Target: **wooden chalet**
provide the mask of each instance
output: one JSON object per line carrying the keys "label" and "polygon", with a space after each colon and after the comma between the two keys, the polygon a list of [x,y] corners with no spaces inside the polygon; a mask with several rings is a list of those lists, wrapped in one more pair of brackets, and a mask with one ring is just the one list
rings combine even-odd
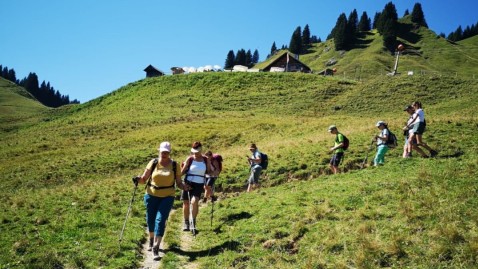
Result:
{"label": "wooden chalet", "polygon": [[276,70],[284,70],[284,72],[303,72],[308,73],[312,72],[312,70],[298,59],[296,59],[293,55],[286,52],[281,55],[274,60],[268,65],[264,68],[261,70],[265,72],[269,72]]}
{"label": "wooden chalet", "polygon": [[148,65],[144,70],[146,73],[146,77],[154,77],[161,76],[165,75],[165,73],[151,65]]}

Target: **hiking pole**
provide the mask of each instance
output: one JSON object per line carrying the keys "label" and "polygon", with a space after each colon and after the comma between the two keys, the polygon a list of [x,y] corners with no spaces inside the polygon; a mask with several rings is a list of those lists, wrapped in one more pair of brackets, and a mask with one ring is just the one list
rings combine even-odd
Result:
{"label": "hiking pole", "polygon": [[135,183],[135,185],[132,197],[129,205],[128,208],[124,222],[120,235],[119,240],[119,244],[121,248],[121,244],[123,237],[123,236],[127,221],[129,215],[132,208],[133,203],[135,198],[135,195],[138,185],[137,179],[135,182],[135,178],[134,176],[133,180]]}
{"label": "hiking pole", "polygon": [[211,195],[211,204],[212,202],[211,209],[211,221],[210,219],[211,225],[211,229],[213,225],[213,221],[214,205],[214,197],[215,187],[213,184],[212,189],[212,194],[214,195]]}
{"label": "hiking pole", "polygon": [[194,237],[196,236],[196,233],[194,221],[192,211],[192,204],[191,200],[190,191],[188,191],[187,194],[188,194],[189,206],[189,211],[190,223],[191,231]]}
{"label": "hiking pole", "polygon": [[369,149],[367,151],[366,156],[361,166],[362,170],[363,169],[367,161],[369,153],[371,150],[373,146],[374,140],[372,139]]}

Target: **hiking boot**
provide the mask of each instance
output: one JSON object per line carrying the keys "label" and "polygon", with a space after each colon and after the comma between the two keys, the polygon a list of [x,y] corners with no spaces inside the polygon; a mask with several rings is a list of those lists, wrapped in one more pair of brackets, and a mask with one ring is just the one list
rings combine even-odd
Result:
{"label": "hiking boot", "polygon": [[207,203],[207,197],[205,197],[202,199],[202,203]]}
{"label": "hiking boot", "polygon": [[149,246],[147,250],[148,251],[152,251],[153,249],[154,242],[154,238],[150,238],[149,241]]}
{"label": "hiking boot", "polygon": [[438,152],[434,150],[431,150],[430,153],[431,158],[432,157],[436,157],[438,154]]}
{"label": "hiking boot", "polygon": [[190,227],[189,220],[185,220],[183,224],[183,231],[190,231]]}
{"label": "hiking boot", "polygon": [[213,195],[212,197],[211,195],[211,201],[213,202],[217,201],[217,197]]}
{"label": "hiking boot", "polygon": [[159,252],[159,245],[155,246],[153,248],[153,260],[158,260],[160,259]]}

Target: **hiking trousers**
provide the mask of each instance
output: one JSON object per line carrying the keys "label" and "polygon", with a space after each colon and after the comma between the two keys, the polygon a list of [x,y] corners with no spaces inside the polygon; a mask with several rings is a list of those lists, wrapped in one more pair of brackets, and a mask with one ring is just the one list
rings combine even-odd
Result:
{"label": "hiking trousers", "polygon": [[158,197],[147,194],[146,193],[144,197],[144,201],[146,208],[146,220],[148,227],[148,232],[153,232],[157,236],[164,236],[166,222],[168,218],[174,202],[174,197],[172,196],[162,197]]}
{"label": "hiking trousers", "polygon": [[382,144],[377,147],[377,151],[376,155],[374,159],[374,166],[381,165],[383,165],[385,160],[384,157],[388,150],[389,150],[388,146]]}

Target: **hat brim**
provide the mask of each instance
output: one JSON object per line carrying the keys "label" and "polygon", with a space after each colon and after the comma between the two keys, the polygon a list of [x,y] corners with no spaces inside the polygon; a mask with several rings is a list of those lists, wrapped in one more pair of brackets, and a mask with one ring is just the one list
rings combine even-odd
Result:
{"label": "hat brim", "polygon": [[202,152],[201,151],[201,149],[197,149],[191,148],[191,152],[194,153]]}

